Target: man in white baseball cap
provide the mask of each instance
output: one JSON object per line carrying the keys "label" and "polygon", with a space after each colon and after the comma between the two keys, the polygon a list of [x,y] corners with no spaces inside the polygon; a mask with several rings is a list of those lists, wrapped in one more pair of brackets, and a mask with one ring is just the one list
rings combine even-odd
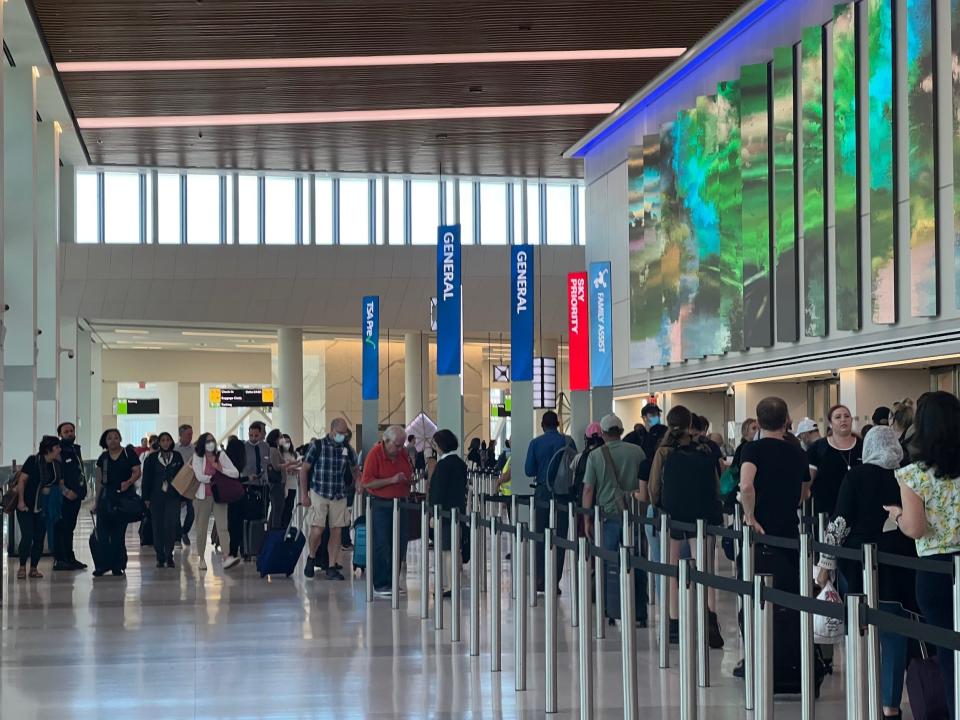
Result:
{"label": "man in white baseball cap", "polygon": [[821,437],[817,423],[809,417],[804,417],[799,423],[797,427],[797,436],[800,441],[802,446],[805,451],[815,442]]}

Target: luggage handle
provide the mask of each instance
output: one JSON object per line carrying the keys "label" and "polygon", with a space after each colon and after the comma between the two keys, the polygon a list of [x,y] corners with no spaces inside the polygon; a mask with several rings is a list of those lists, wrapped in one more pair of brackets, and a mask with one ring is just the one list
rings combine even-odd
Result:
{"label": "luggage handle", "polygon": [[[926,642],[918,640],[922,660],[929,660],[929,653]],[[903,608],[906,613],[916,622],[923,622],[922,615],[913,611]]]}

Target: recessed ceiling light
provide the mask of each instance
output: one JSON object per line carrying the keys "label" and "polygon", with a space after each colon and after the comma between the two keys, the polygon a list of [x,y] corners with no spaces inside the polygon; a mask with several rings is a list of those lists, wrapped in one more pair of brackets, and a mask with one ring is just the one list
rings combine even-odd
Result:
{"label": "recessed ceiling light", "polygon": [[244,338],[275,339],[277,336],[270,334],[262,334],[240,333],[212,331],[207,332],[195,331],[182,331],[181,335],[196,337],[219,337]]}
{"label": "recessed ceiling light", "polygon": [[[425,65],[548,62],[674,58],[683,54],[687,48],[664,48],[601,49],[595,50],[559,50],[492,52],[326,57],[150,60],[116,61],[72,61],[57,63],[60,73],[81,72],[221,71],[238,70],[327,68],[336,67],[407,66]],[[529,31],[533,27],[529,25],[520,25],[518,30]]]}
{"label": "recessed ceiling light", "polygon": [[80,129],[160,128],[210,126],[243,126],[413,121],[510,118],[592,115],[607,115],[618,107],[619,103],[585,103],[579,104],[429,108],[409,108],[405,109],[272,113],[253,113],[214,115],[193,115],[118,117],[99,117],[77,118]]}
{"label": "recessed ceiling light", "polygon": [[115,329],[111,332],[118,334],[141,335],[148,335],[150,331],[144,330],[122,329]]}

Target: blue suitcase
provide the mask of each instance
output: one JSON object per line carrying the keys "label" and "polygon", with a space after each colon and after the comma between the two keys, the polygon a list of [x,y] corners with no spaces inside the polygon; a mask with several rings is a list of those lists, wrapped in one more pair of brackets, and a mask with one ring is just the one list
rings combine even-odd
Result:
{"label": "blue suitcase", "polygon": [[354,524],[354,536],[353,541],[354,545],[353,552],[353,566],[354,570],[364,570],[366,567],[366,528],[364,516],[359,516]]}
{"label": "blue suitcase", "polygon": [[256,566],[261,578],[270,575],[282,575],[289,576],[294,572],[307,540],[304,535],[298,528],[292,526],[288,529],[275,529],[267,531],[260,552],[257,556]]}

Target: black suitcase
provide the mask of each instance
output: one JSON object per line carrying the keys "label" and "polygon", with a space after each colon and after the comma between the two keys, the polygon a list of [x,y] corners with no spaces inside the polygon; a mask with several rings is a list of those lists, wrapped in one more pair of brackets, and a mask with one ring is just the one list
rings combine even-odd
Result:
{"label": "black suitcase", "polygon": [[90,511],[94,526],[89,539],[89,547],[95,571],[105,571],[109,570],[106,563],[103,550],[99,540],[98,533],[97,520],[94,512]]}
{"label": "black suitcase", "polygon": [[264,540],[267,530],[267,524],[266,519],[261,519],[257,520],[243,520],[242,556],[246,559],[259,555],[263,546]]}
{"label": "black suitcase", "polygon": [[140,524],[139,533],[140,543],[141,547],[147,546],[151,546],[154,544],[152,523],[152,518],[149,510]]}
{"label": "black suitcase", "polygon": [[[775,694],[800,694],[802,690],[801,678],[800,615],[797,611],[774,605],[773,615],[773,673]],[[819,648],[815,646],[814,657],[814,669],[815,697],[819,698],[821,685],[826,674],[826,667]]]}

